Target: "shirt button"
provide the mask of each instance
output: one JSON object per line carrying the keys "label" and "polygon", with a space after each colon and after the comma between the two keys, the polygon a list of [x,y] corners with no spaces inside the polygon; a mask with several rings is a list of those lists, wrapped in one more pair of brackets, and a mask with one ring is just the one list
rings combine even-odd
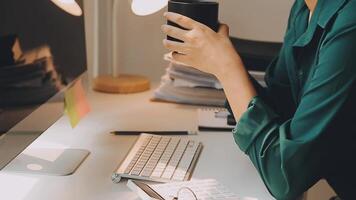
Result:
{"label": "shirt button", "polygon": [[303,71],[299,71],[299,75],[300,77],[303,76],[304,72],[303,74]]}

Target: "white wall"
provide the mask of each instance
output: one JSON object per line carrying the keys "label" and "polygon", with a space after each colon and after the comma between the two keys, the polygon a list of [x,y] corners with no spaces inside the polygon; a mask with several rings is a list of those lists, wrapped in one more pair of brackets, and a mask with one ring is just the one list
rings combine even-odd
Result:
{"label": "white wall", "polygon": [[290,9],[294,1],[295,0],[220,0],[220,20],[225,23],[229,25],[231,29],[231,35],[242,38],[266,41],[282,41],[284,33],[286,28],[287,20],[289,16]]}
{"label": "white wall", "polygon": [[84,3],[84,7],[86,34],[87,57],[88,58],[87,61],[89,75],[89,79],[93,77],[93,69],[95,64],[94,54],[95,54],[94,47],[94,38],[95,36],[94,31],[95,33],[94,21],[95,21],[93,13],[94,13],[95,7],[94,9],[95,3],[94,5],[94,0],[85,0]]}
{"label": "white wall", "polygon": [[[102,74],[106,74],[110,73],[111,59],[110,39],[111,37],[110,24],[111,8],[110,10],[111,0],[84,0],[84,9],[86,32],[87,49],[88,65],[88,70],[90,78],[95,77],[97,73]],[[98,19],[95,15],[99,13],[100,17]],[[95,44],[96,38],[98,39],[97,44]],[[98,67],[98,71],[94,69]]]}
{"label": "white wall", "polygon": [[[118,34],[119,32],[119,46],[120,50],[117,55],[119,59],[119,72],[141,74],[148,76],[154,80],[158,80],[163,73],[167,63],[161,59],[166,50],[162,46],[162,40],[165,36],[161,33],[160,28],[165,22],[162,16],[163,10],[151,16],[141,17],[132,14],[128,0],[120,0]],[[283,36],[290,8],[293,2],[293,0],[230,0],[220,0],[220,21],[230,25],[232,36],[250,39],[269,41],[282,41]],[[109,73],[111,64],[110,59],[110,30],[111,0],[99,0],[100,4],[100,57],[99,64],[101,73]],[[92,4],[94,0],[84,0],[88,4]],[[90,12],[86,9],[86,15],[91,16]],[[89,48],[93,45],[88,44]]]}

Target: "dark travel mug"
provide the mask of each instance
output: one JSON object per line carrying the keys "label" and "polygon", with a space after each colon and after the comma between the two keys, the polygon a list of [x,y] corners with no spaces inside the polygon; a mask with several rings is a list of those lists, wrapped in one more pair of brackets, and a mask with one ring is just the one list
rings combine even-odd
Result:
{"label": "dark travel mug", "polygon": [[[219,27],[219,23],[218,19],[219,13],[219,6],[218,2],[211,1],[193,0],[170,0],[168,3],[168,11],[171,12],[177,13],[188,17],[194,20],[206,25],[216,32],[218,31]],[[172,22],[168,21],[167,24],[181,28],[180,26]],[[167,39],[169,40],[183,42],[181,41],[176,39],[168,36]]]}

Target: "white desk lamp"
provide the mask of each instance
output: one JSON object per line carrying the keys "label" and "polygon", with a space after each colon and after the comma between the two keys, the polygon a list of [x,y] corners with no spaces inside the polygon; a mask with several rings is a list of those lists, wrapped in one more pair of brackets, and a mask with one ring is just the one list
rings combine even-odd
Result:
{"label": "white desk lamp", "polygon": [[[112,48],[112,75],[107,75],[99,76],[94,79],[93,88],[98,91],[110,93],[132,93],[144,91],[150,89],[150,81],[146,77],[134,75],[123,74],[119,74],[118,69],[118,61],[117,57],[118,53],[118,42],[117,23],[118,14],[117,10],[120,0],[112,0],[112,43],[113,43]],[[158,11],[167,5],[168,0],[129,0],[132,10],[136,15],[143,16],[152,14]],[[80,7],[75,0],[50,0],[55,4],[67,12],[75,16],[81,16],[83,13]],[[97,1],[96,7],[98,5],[98,0]]]}
{"label": "white desk lamp", "polygon": [[[93,89],[101,92],[114,93],[133,93],[145,91],[150,88],[150,81],[145,77],[136,75],[120,74],[118,71],[118,60],[117,56],[119,51],[118,50],[118,35],[117,31],[118,19],[118,5],[121,0],[113,0],[112,11],[112,44],[113,42],[112,51],[112,75],[104,75],[96,77],[93,82]],[[152,14],[158,11],[167,5],[168,0],[129,0],[132,10],[136,15],[143,16]]]}
{"label": "white desk lamp", "polygon": [[142,16],[149,15],[154,13],[160,10],[166,6],[168,4],[168,0],[130,0],[131,4],[132,11],[137,15]]}
{"label": "white desk lamp", "polygon": [[65,11],[75,16],[81,16],[83,14],[82,10],[75,0],[51,0],[52,2]]}

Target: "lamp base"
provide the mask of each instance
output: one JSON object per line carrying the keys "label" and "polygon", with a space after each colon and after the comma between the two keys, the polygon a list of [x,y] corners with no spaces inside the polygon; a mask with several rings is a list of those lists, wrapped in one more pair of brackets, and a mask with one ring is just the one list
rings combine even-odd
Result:
{"label": "lamp base", "polygon": [[142,76],[134,75],[123,74],[116,77],[115,77],[108,75],[99,76],[93,80],[93,88],[95,91],[107,93],[116,93],[123,94],[136,93],[146,91],[150,89],[150,82],[148,78]]}

